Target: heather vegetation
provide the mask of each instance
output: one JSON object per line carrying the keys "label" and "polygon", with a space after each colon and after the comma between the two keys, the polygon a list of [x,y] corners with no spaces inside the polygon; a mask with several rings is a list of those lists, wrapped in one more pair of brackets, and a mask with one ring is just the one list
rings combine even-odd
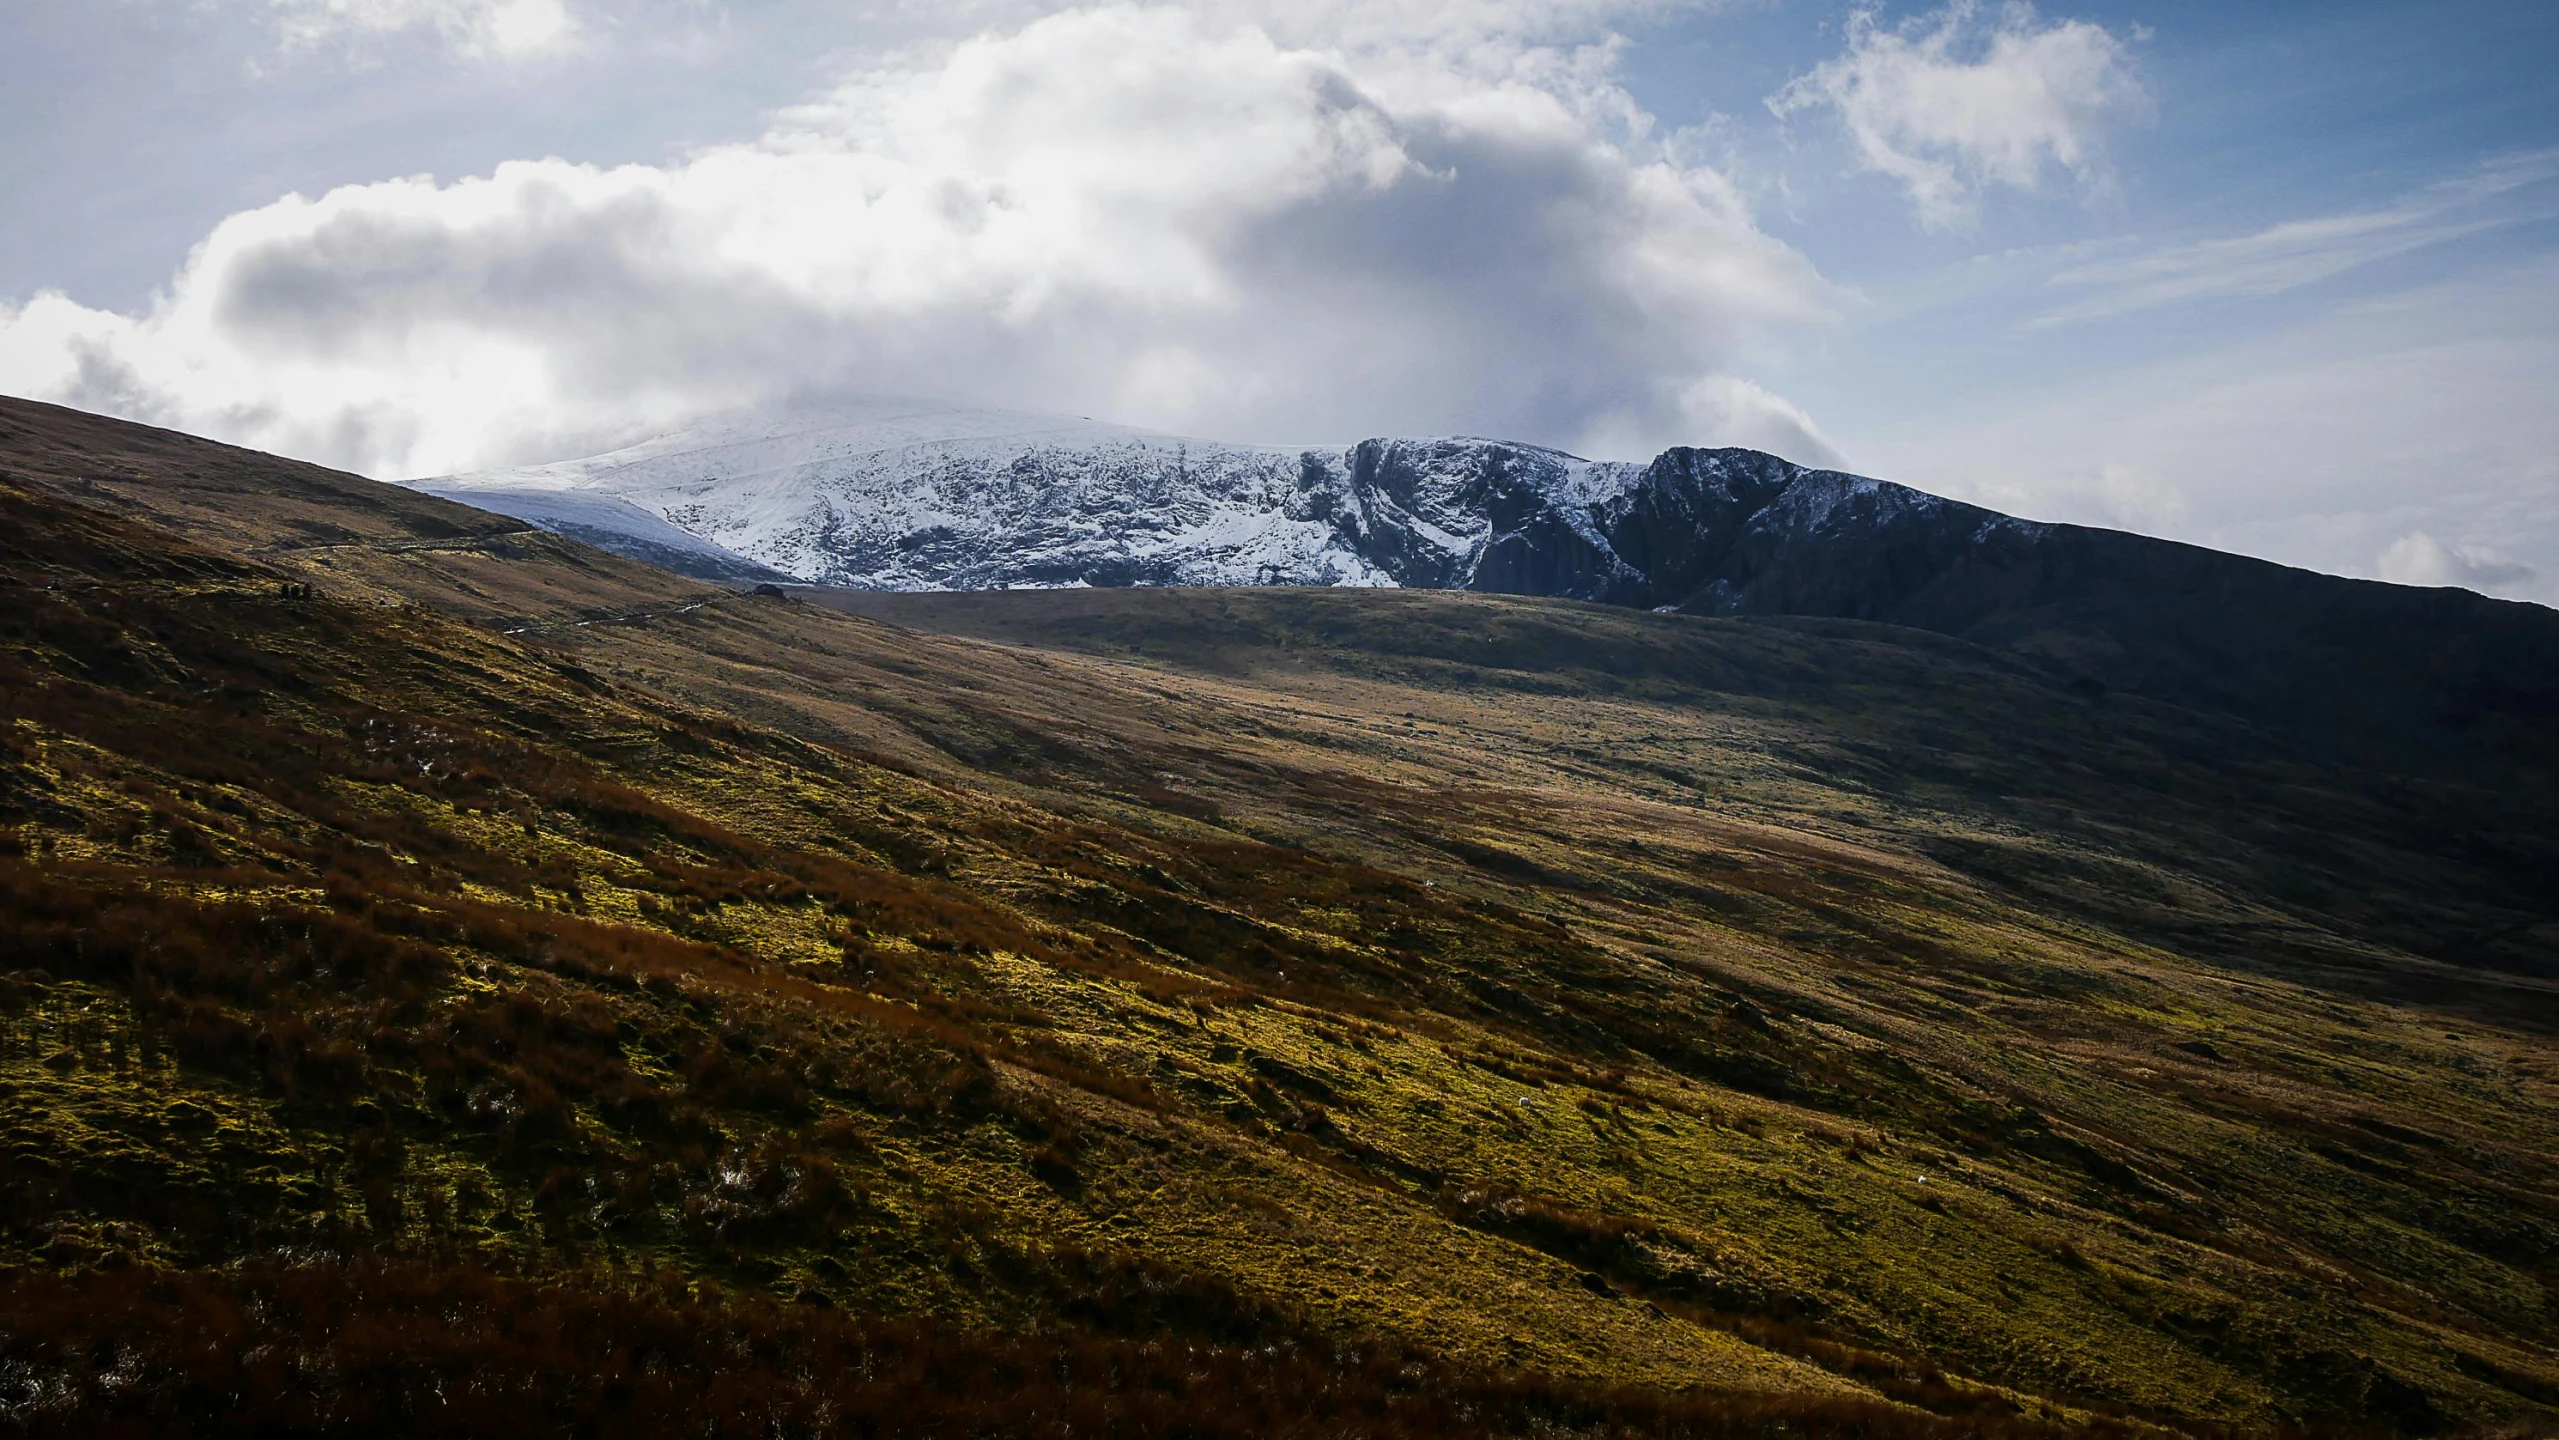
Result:
{"label": "heather vegetation", "polygon": [[1464,596],[1177,592],[918,599],[878,620],[698,588],[412,497],[315,538],[338,481],[292,471],[266,544],[258,458],[25,408],[0,444],[0,1425],[42,1434],[290,1433],[1891,1435],[2544,1430],[2559,1413],[2559,1162],[2549,779],[2495,746],[2387,771],[2208,714],[2115,699],[1954,642],[1872,627],[1714,622]]}

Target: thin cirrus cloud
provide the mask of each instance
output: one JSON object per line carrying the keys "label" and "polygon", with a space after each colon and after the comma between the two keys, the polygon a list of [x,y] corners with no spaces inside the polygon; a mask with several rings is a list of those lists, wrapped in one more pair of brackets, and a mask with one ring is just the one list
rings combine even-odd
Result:
{"label": "thin cirrus cloud", "polygon": [[2322,308],[2203,349],[2046,388],[2029,407],[2003,406],[1986,394],[1922,429],[1862,444],[1897,479],[2035,518],[2124,526],[2336,573],[2423,584],[2454,584],[2549,605],[2559,597],[2559,415],[2544,401],[2559,358],[2546,318],[2559,313],[2559,259],[2524,256],[2353,305]]}
{"label": "thin cirrus cloud", "polygon": [[566,0],[260,0],[266,16],[288,51],[358,50],[390,36],[413,33],[431,36],[462,56],[477,60],[514,61],[557,53],[575,45],[583,26]]}
{"label": "thin cirrus cloud", "polygon": [[2028,5],[2011,3],[1986,16],[1977,0],[1957,0],[1940,10],[1888,28],[1867,8],[1850,16],[1847,51],[1790,82],[1767,101],[1781,120],[1814,111],[1829,111],[1845,126],[1863,168],[1900,182],[1923,226],[1943,230],[1972,223],[1983,193],[1995,186],[2035,191],[2054,168],[2094,180],[2107,127],[2149,109],[2126,39],[2095,23],[2077,19],[2046,23]]}
{"label": "thin cirrus cloud", "polygon": [[1679,441],[1753,444],[1817,461],[1832,453],[1807,416],[1738,373],[1762,343],[1828,320],[1836,296],[1805,258],[1762,232],[1727,179],[1611,132],[1588,66],[1558,58],[1547,84],[1527,45],[1499,64],[1431,65],[1413,49],[1369,61],[1171,8],[1119,6],[1052,14],[1012,29],[871,62],[749,143],[653,167],[520,160],[451,184],[415,177],[290,198],[223,220],[143,314],[103,312],[51,293],[0,313],[0,386],[383,474],[431,473],[575,454],[716,410],[834,391],[921,393],[1080,413],[1242,439],[1316,441],[1411,430],[1475,430],[1628,453]]}
{"label": "thin cirrus cloud", "polygon": [[2487,203],[2559,178],[2559,150],[2541,150],[2496,158],[2386,206],[2282,222],[2245,235],[2215,238],[2062,269],[2051,278],[2056,287],[2081,291],[2082,297],[2027,320],[2030,329],[2127,315],[2165,306],[2211,299],[2264,297],[2310,285],[2388,258],[2516,222],[2523,214],[2482,212]]}

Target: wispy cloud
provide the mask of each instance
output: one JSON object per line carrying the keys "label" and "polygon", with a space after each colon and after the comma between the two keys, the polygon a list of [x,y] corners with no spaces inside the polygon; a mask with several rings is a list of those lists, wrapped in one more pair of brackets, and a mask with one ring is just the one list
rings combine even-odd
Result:
{"label": "wispy cloud", "polygon": [[568,0],[263,0],[263,6],[287,50],[361,49],[378,40],[405,32],[431,35],[465,58],[498,61],[522,60],[557,53],[575,45],[583,28]]}
{"label": "wispy cloud", "polygon": [[2081,292],[2083,297],[2033,317],[2025,329],[2116,317],[2205,299],[2262,297],[2310,285],[2374,262],[2513,222],[2516,215],[2479,213],[2485,202],[2559,177],[2559,150],[2543,150],[2499,158],[2383,207],[2287,221],[2250,233],[2181,244],[2068,268],[2053,274],[2052,284]]}
{"label": "wispy cloud", "polygon": [[1780,119],[1823,108],[1837,112],[1865,167],[1902,183],[1924,226],[1942,229],[1971,222],[1982,194],[1994,184],[2032,191],[2055,166],[2086,180],[2095,177],[2104,128],[2115,119],[2147,110],[2148,98],[2134,75],[2126,39],[2083,19],[2044,23],[2029,5],[2013,2],[1986,16],[1976,0],[1956,0],[1941,10],[1886,29],[1869,7],[1849,19],[1847,52],[1794,79],[1766,102]]}
{"label": "wispy cloud", "polygon": [[2559,410],[2546,402],[2559,373],[2559,343],[2536,318],[2559,312],[2559,256],[2543,253],[2484,264],[2436,283],[2397,291],[2384,303],[2309,307],[2262,325],[2233,326],[2218,342],[2129,367],[2109,367],[2030,392],[1983,391],[1947,402],[1899,436],[1842,436],[1853,466],[2034,518],[2115,525],[2337,573],[2464,587],[2545,604],[2559,603]]}
{"label": "wispy cloud", "polygon": [[2393,543],[2379,555],[2376,565],[2382,579],[2400,584],[2424,586],[2455,586],[2493,594],[2531,581],[2536,573],[2532,568],[2484,548],[2448,545],[2425,531],[2413,531]]}

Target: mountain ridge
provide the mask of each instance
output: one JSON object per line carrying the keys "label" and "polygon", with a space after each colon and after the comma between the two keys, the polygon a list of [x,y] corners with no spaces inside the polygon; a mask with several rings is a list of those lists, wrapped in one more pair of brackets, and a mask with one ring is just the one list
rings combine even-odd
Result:
{"label": "mountain ridge", "polygon": [[[1225,445],[1076,418],[877,400],[844,409],[708,422],[583,461],[409,483],[725,584],[772,582],[780,575],[839,589],[909,591],[1250,584],[1387,586],[1533,595],[1706,615],[1810,616],[1894,623],[1974,640],[2042,667],[2094,694],[2123,691],[2295,725],[2308,719],[2340,743],[2410,747],[2476,737],[2503,763],[2559,766],[2559,613],[2524,602],[2339,577],[2128,532],[2024,519],[1883,480],[1803,466],[1757,450],[1673,447],[1646,463],[1590,461],[1549,447],[1472,437],[1366,440],[1339,449]],[[2353,712],[2334,724],[2309,712],[2341,705]],[[570,518],[571,505],[613,506]]]}

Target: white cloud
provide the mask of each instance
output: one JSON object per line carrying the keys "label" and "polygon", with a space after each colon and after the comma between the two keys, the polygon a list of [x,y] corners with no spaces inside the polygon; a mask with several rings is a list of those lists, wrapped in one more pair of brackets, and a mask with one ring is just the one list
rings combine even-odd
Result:
{"label": "white cloud", "polygon": [[2193,515],[2193,499],[2184,487],[2142,466],[2112,460],[2101,461],[2077,473],[2064,472],[2045,484],[2015,493],[2010,505],[2075,522],[2153,534],[2174,533],[2184,527]]}
{"label": "white cloud", "polygon": [[407,32],[431,33],[461,54],[474,59],[519,60],[556,52],[573,45],[582,27],[566,0],[261,0],[288,50],[359,47],[382,37]]}
{"label": "white cloud", "polygon": [[[1841,462],[1837,448],[1804,409],[1747,379],[1728,374],[1716,374],[1659,386],[1635,403],[1602,412],[1589,420],[1580,443],[1583,453],[1599,456],[1647,458],[1665,446],[1664,435],[1675,435],[1678,443],[1709,447],[1734,446],[1763,450],[1806,465],[1829,467]],[[1663,415],[1668,414],[1673,428],[1665,431]]]}
{"label": "white cloud", "polygon": [[2100,25],[2076,19],[2044,24],[2028,5],[2013,2],[1986,17],[1978,0],[1955,0],[1944,9],[1888,29],[1872,9],[1861,9],[1849,19],[1847,52],[1789,83],[1767,102],[1780,119],[1820,108],[1835,111],[1856,146],[1862,166],[1903,184],[1923,224],[1939,229],[1970,221],[1982,193],[1993,184],[2034,191],[2052,166],[2092,179],[2107,124],[2148,107],[2125,40]]}
{"label": "white cloud", "polygon": [[2535,578],[2533,569],[2484,548],[2450,546],[2424,531],[2413,531],[2394,542],[2379,555],[2376,563],[2380,577],[2394,583],[2421,586],[2457,586],[2491,593],[2518,586]]}
{"label": "white cloud", "polygon": [[556,456],[733,405],[828,389],[926,393],[1071,411],[1247,439],[1328,439],[1416,429],[1489,430],[1570,445],[1605,437],[1633,452],[1684,439],[1719,416],[1744,433],[1814,433],[1798,412],[1729,378],[1762,337],[1826,318],[1831,292],[1802,257],[1760,232],[1724,177],[1649,153],[1593,115],[1588,67],[1557,61],[1583,89],[1541,83],[1528,65],[1431,65],[1414,49],[1373,56],[1311,50],[1173,9],[1117,6],[1051,15],[1010,31],[873,63],[760,139],[659,167],[521,161],[448,185],[417,177],[292,198],[228,218],[207,237],[147,314],[114,315],[47,294],[0,316],[0,387],[125,413],[378,473],[427,473]]}
{"label": "white cloud", "polygon": [[2213,298],[2266,296],[2309,285],[2386,258],[2513,222],[2518,216],[2477,213],[2480,203],[2559,177],[2559,151],[2545,150],[2503,157],[2383,207],[2282,222],[2246,235],[2217,238],[2066,268],[2053,275],[2054,284],[2087,292],[2084,298],[2035,317],[2029,328],[2124,315],[2162,306]]}
{"label": "white cloud", "polygon": [[[1661,18],[1680,12],[1710,8],[1720,0],[1193,0],[1184,7],[1211,29],[1259,28],[1285,45],[1365,50],[1417,46],[1452,54],[1525,45],[1573,47],[1608,41],[1608,26],[1631,18]],[[1039,18],[1079,8],[1070,0],[882,0],[867,7],[873,17],[928,20],[941,32],[980,33],[1016,29]]]}

